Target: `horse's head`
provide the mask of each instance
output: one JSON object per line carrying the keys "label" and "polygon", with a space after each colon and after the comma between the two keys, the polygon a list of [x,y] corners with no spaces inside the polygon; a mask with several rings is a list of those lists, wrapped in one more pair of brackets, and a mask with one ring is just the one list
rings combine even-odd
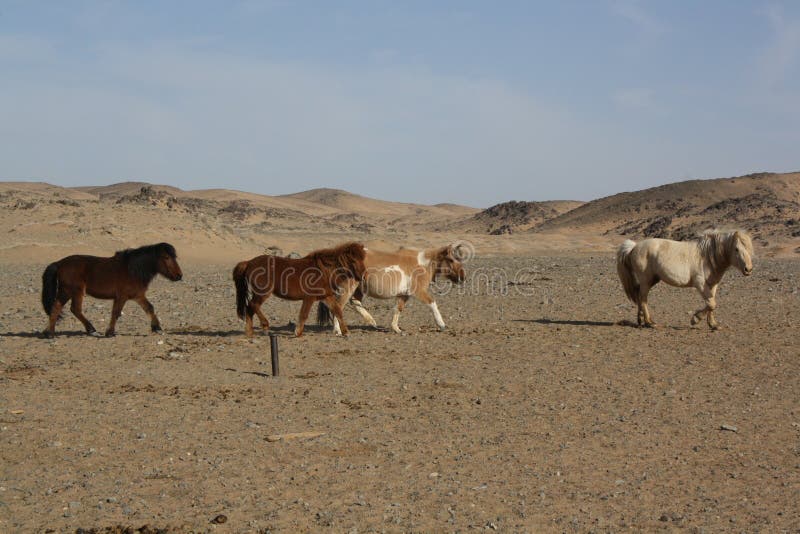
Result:
{"label": "horse's head", "polygon": [[444,276],[454,283],[463,283],[466,278],[466,273],[462,263],[468,258],[468,252],[461,243],[457,245],[449,245],[439,250],[435,259],[436,265],[436,269],[434,276],[439,275]]}
{"label": "horse's head", "polygon": [[155,247],[156,257],[156,271],[163,276],[172,281],[178,281],[182,279],[182,271],[177,261],[177,255],[174,247],[167,243],[160,243]]}
{"label": "horse's head", "polygon": [[742,231],[735,231],[732,237],[731,255],[730,259],[731,263],[739,269],[743,275],[748,276],[752,274],[753,268],[752,257],[753,259],[753,248],[751,239],[749,235]]}

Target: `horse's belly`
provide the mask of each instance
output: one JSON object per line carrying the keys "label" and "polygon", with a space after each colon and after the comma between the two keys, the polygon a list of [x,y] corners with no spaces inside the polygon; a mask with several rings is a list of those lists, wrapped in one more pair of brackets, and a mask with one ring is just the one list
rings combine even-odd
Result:
{"label": "horse's belly", "polygon": [[400,295],[405,295],[410,294],[411,288],[411,277],[406,274],[399,266],[392,266],[384,268],[371,270],[365,277],[365,284],[366,294],[375,298],[391,298]]}
{"label": "horse's belly", "polygon": [[101,299],[112,299],[116,297],[115,292],[109,288],[98,288],[90,286],[87,286],[86,293],[90,296],[94,298]]}
{"label": "horse's belly", "polygon": [[678,287],[685,287],[691,285],[691,271],[687,266],[683,265],[681,266],[662,266],[659,270],[657,274],[660,280],[670,285]]}

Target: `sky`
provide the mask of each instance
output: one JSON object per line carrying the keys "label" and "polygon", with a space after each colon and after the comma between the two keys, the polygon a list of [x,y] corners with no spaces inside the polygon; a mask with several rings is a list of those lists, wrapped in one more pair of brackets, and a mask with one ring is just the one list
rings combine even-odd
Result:
{"label": "sky", "polygon": [[429,204],[448,202],[484,207],[507,200],[591,199],[681,180],[800,170],[800,1],[503,0],[225,1],[79,1],[0,0],[0,180],[33,180],[68,186],[144,181],[192,189],[221,187],[267,194],[284,194],[320,187],[338,188],[371,197]]}

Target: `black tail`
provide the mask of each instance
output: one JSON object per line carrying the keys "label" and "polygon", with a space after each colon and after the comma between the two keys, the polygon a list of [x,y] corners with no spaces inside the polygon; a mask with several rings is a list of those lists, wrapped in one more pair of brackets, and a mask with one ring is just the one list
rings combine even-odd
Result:
{"label": "black tail", "polygon": [[240,319],[244,319],[249,300],[249,285],[246,275],[246,271],[248,263],[246,261],[238,263],[233,271],[233,278],[236,289],[236,298],[237,314]]}
{"label": "black tail", "polygon": [[320,326],[324,326],[332,324],[333,317],[330,309],[327,304],[322,301],[319,301],[317,311],[317,321]]}
{"label": "black tail", "polygon": [[45,270],[42,276],[42,292],[41,297],[44,310],[48,316],[50,315],[57,297],[58,289],[58,262],[53,262]]}

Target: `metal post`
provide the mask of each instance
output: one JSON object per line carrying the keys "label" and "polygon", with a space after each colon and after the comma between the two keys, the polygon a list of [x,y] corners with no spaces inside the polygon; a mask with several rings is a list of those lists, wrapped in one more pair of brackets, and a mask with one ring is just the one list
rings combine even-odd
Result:
{"label": "metal post", "polygon": [[272,373],[273,376],[279,376],[279,363],[278,344],[278,340],[276,334],[271,333],[269,334],[270,340],[271,361]]}

